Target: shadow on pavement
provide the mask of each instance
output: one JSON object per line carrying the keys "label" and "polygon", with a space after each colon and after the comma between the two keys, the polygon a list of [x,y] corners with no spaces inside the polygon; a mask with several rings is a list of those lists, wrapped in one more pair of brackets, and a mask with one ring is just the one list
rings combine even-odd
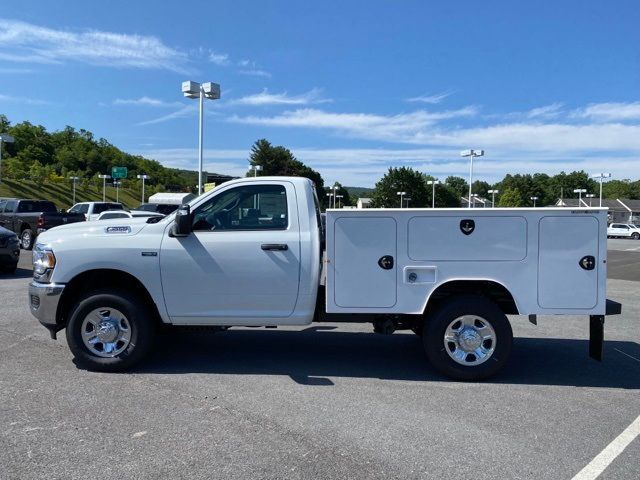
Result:
{"label": "shadow on pavement", "polygon": [[[137,371],[141,373],[176,374],[193,373],[287,375],[300,384],[326,386],[334,385],[328,377],[354,377],[412,381],[450,381],[437,373],[428,363],[419,338],[411,334],[384,335],[353,332],[330,331],[325,327],[312,327],[304,331],[252,330],[238,329],[215,333],[196,333],[170,332],[161,336],[153,354]],[[488,383],[556,385],[640,389],[640,356],[640,345],[632,342],[606,341],[603,363],[588,358],[588,342],[584,340],[516,338],[510,361],[503,371]]]}
{"label": "shadow on pavement", "polygon": [[0,279],[28,278],[33,276],[33,270],[24,268],[18,267],[15,273],[0,272]]}

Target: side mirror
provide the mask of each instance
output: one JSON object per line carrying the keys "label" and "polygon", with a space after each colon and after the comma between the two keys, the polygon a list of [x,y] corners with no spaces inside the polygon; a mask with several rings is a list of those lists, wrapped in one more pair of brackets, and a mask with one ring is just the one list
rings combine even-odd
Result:
{"label": "side mirror", "polygon": [[180,206],[176,211],[175,221],[171,229],[172,236],[177,237],[182,237],[187,236],[191,233],[192,229],[192,220],[190,210],[190,206],[187,204]]}

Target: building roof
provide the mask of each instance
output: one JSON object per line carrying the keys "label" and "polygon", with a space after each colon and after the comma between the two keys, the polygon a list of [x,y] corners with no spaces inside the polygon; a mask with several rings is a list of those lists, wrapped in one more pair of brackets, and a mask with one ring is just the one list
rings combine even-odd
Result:
{"label": "building roof", "polygon": [[[634,211],[640,211],[640,200],[618,199],[614,199],[602,198],[602,207],[609,208],[609,210],[620,211],[629,211],[630,207]],[[574,208],[579,206],[583,208],[587,207],[600,207],[599,198],[582,198],[580,205],[578,205],[578,198],[565,198],[563,199],[558,199],[553,206],[562,207],[570,207]],[[629,207],[625,208],[625,204]],[[626,202],[632,203],[630,205]],[[591,205],[589,202],[591,199]]]}

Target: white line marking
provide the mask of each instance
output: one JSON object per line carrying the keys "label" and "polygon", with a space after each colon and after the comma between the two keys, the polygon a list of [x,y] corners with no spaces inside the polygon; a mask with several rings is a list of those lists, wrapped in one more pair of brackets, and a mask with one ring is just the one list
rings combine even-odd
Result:
{"label": "white line marking", "polygon": [[592,480],[597,478],[624,450],[634,439],[640,435],[640,416],[638,416],[631,424],[574,477],[572,480]]}
{"label": "white line marking", "polygon": [[620,350],[616,348],[613,349],[620,353],[638,362],[640,362],[640,359],[637,358]]}

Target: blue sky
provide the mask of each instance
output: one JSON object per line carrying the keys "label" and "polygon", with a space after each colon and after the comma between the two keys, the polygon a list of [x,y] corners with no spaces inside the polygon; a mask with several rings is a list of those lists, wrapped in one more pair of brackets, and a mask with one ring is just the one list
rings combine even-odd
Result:
{"label": "blue sky", "polygon": [[321,172],[326,182],[339,181],[350,186],[372,186],[390,166],[407,165],[436,176],[467,175],[467,162],[458,155],[465,148],[485,149],[487,155],[476,164],[475,177],[493,182],[507,173],[556,172],[563,170],[611,171],[615,178],[640,178],[640,10],[636,1],[563,1],[551,2],[475,1],[341,1],[314,2],[256,1],[160,2],[156,1],[60,2],[22,0],[18,7],[0,12],[0,110],[14,122],[28,120],[56,130],[68,125],[89,130],[127,151],[155,158],[167,166],[196,169],[197,161],[197,102],[181,97],[180,84],[184,80],[220,82],[223,99],[205,103],[205,165],[208,170],[239,175],[246,171],[248,152],[255,139],[264,138],[292,149],[298,158]]}

